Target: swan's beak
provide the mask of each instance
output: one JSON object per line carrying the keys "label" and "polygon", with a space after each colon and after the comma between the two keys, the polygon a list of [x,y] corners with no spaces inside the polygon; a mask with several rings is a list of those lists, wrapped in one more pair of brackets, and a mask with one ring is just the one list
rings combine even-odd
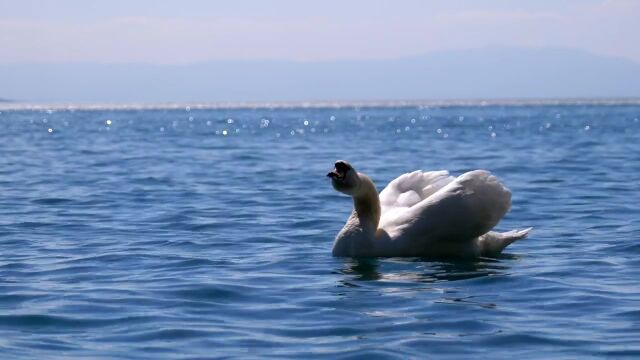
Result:
{"label": "swan's beak", "polygon": [[333,170],[328,173],[327,172],[327,177],[329,177],[334,180],[344,180],[345,176],[345,173],[344,173],[339,170],[334,168]]}
{"label": "swan's beak", "polygon": [[344,180],[348,171],[352,168],[351,167],[347,162],[341,160],[337,160],[335,164],[334,169],[327,174],[327,177],[334,179],[340,180]]}

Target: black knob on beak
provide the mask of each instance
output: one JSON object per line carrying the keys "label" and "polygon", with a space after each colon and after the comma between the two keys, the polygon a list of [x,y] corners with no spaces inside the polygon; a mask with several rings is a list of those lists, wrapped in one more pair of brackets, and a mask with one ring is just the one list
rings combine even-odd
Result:
{"label": "black knob on beak", "polygon": [[344,174],[349,170],[351,169],[351,167],[347,162],[340,160],[335,163],[335,168],[339,173]]}

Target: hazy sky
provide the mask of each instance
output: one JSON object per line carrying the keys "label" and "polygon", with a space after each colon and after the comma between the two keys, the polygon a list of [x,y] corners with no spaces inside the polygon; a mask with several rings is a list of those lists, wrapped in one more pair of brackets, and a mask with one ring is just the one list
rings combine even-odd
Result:
{"label": "hazy sky", "polygon": [[630,0],[607,1],[601,0],[471,0],[447,1],[401,0],[392,1],[358,0],[301,1],[287,0],[244,0],[222,1],[192,0],[175,1],[145,0],[110,0],[106,1],[66,0],[0,0],[0,63],[88,61],[106,63],[142,62],[156,64],[179,64],[222,59],[288,59],[309,61],[337,59],[365,59],[392,58],[436,51],[498,45],[533,47],[553,46],[586,50],[598,54],[627,58],[640,62],[640,1]]}

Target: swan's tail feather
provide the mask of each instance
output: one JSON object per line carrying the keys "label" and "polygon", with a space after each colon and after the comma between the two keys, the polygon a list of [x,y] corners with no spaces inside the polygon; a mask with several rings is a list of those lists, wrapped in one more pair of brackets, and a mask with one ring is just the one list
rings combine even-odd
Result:
{"label": "swan's tail feather", "polygon": [[499,255],[507,246],[518,240],[525,238],[533,228],[531,227],[521,230],[512,230],[504,233],[490,232],[480,237],[479,240],[480,251],[482,256],[491,257]]}

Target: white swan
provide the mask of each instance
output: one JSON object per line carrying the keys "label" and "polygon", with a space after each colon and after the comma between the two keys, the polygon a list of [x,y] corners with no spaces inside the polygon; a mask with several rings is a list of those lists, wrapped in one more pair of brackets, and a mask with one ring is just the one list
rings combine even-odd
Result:
{"label": "white swan", "polygon": [[496,177],[483,170],[475,170],[454,178],[447,171],[415,172],[404,174],[394,180],[378,195],[375,185],[367,175],[357,172],[348,162],[340,160],[335,163],[335,168],[327,174],[336,190],[353,197],[354,210],[341,231],[337,235],[332,252],[334,256],[377,256],[476,257],[481,256],[494,257],[510,244],[527,236],[531,228],[500,233],[490,231],[509,210],[511,203],[511,193]]}

